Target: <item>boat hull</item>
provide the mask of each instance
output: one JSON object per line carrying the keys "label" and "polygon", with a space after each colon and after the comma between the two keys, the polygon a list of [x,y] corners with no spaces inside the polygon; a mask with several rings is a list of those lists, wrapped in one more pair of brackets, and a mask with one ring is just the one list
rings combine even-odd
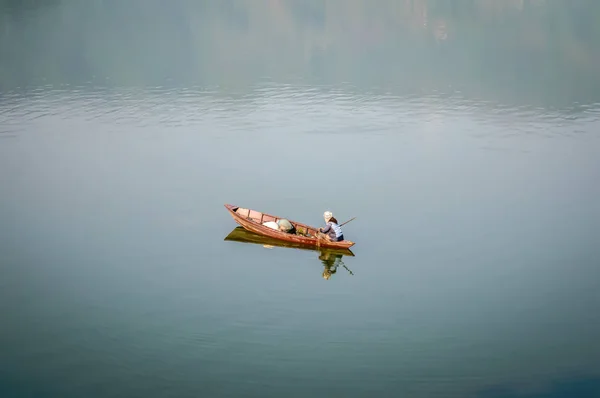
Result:
{"label": "boat hull", "polygon": [[340,249],[301,245],[293,242],[284,241],[272,238],[264,235],[260,235],[245,229],[241,226],[236,226],[224,239],[225,241],[229,241],[276,247],[295,249],[325,253],[338,254],[343,256],[354,257],[354,253],[349,249],[344,248]]}

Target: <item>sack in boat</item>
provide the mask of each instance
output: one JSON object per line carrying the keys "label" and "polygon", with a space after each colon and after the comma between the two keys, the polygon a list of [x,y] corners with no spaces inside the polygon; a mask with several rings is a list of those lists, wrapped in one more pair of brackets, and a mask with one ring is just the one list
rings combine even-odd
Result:
{"label": "sack in boat", "polygon": [[279,226],[276,222],[272,221],[268,221],[270,222],[265,222],[261,225],[263,225],[276,230],[279,230]]}
{"label": "sack in boat", "polygon": [[280,219],[278,222],[278,224],[280,228],[282,231],[287,232],[291,231],[293,228],[293,226],[288,220],[284,219]]}

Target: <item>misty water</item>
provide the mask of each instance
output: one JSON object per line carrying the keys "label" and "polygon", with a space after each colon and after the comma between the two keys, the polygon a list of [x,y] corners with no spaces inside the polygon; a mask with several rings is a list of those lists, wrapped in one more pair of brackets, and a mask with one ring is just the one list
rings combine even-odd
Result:
{"label": "misty water", "polygon": [[[597,2],[504,1],[173,1],[53,1],[0,1],[0,397],[562,397],[600,397],[600,250],[598,232],[600,225],[600,8]],[[346,238],[357,243],[328,280],[322,276],[329,265],[322,252],[224,240],[238,226],[224,208],[226,202],[322,227],[324,210],[331,210],[340,222],[357,217],[343,228]]]}

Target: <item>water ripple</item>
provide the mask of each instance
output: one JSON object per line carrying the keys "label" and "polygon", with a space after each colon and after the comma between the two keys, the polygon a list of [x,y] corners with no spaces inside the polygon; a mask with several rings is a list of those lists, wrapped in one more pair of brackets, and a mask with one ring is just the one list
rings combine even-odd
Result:
{"label": "water ripple", "polygon": [[270,83],[240,92],[227,92],[212,88],[195,87],[174,89],[159,86],[145,89],[71,87],[65,88],[40,87],[25,93],[5,93],[0,104],[0,135],[14,135],[35,130],[49,120],[57,119],[69,122],[138,127],[191,128],[201,129],[220,125],[232,131],[241,131],[251,129],[285,130],[291,127],[308,133],[363,134],[389,134],[399,129],[407,133],[409,125],[413,128],[461,120],[486,128],[488,137],[495,130],[501,137],[510,137],[521,134],[532,134],[542,137],[588,135],[596,131],[588,126],[599,124],[600,116],[600,104],[574,105],[572,110],[555,110],[531,106],[514,106],[500,105],[465,97],[434,92],[430,94],[399,96],[381,92],[367,93],[358,92],[351,87],[321,87]]}

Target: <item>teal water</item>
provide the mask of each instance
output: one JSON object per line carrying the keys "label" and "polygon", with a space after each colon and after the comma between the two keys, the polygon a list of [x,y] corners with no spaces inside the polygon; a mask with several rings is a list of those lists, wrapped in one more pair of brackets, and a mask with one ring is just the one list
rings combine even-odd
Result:
{"label": "teal water", "polygon": [[[477,2],[451,7],[443,2],[383,2],[377,7],[358,1],[335,4],[328,2],[208,2],[110,2],[2,3],[0,43],[0,397],[248,397],[252,396],[565,397],[600,397],[599,234],[600,219],[600,99],[594,2],[564,10],[550,2],[505,2],[494,11]],[[329,280],[323,279],[324,263],[316,252],[224,241],[236,225],[223,206],[227,202],[321,226],[323,210],[332,210],[340,222],[356,216],[343,233],[357,244]]]}

